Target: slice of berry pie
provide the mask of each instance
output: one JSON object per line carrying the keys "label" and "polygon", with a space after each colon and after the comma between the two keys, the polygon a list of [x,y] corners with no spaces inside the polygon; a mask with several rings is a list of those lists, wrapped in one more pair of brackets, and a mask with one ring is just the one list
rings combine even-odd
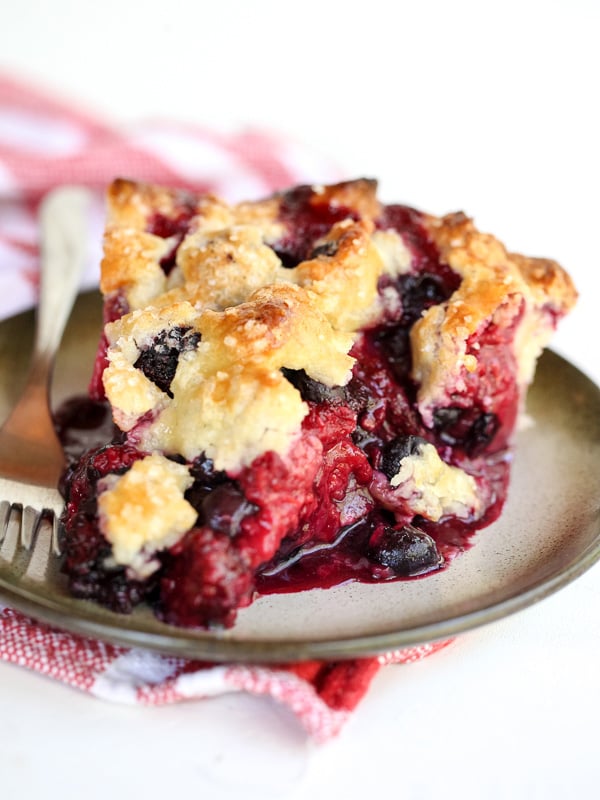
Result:
{"label": "slice of berry pie", "polygon": [[[72,593],[126,613],[141,601],[150,604],[161,619],[180,626],[232,626],[237,613],[259,593],[326,587],[352,579],[373,582],[420,576],[440,570],[469,543],[472,533],[498,516],[507,491],[512,437],[536,361],[557,323],[575,301],[575,291],[566,273],[553,261],[513,255],[461,213],[436,218],[404,206],[379,203],[373,180],[358,180],[330,186],[300,186],[260,201],[229,205],[212,196],[117,180],[110,188],[101,285],[105,301],[105,325],[86,407],[71,403],[60,412],[58,424],[73,460],[65,478],[65,568]],[[98,445],[79,453],[77,428],[97,425]]]}

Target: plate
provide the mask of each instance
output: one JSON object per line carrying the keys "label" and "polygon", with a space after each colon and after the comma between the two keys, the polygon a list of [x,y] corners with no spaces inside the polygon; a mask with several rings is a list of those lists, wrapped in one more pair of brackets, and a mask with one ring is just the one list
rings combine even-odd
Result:
{"label": "plate", "polygon": [[[147,608],[140,608],[129,616],[118,615],[90,603],[69,597],[58,568],[52,571],[49,581],[39,583],[24,575],[24,564],[0,562],[0,593],[6,602],[35,618],[70,631],[128,646],[137,646],[177,655],[213,661],[276,661],[364,656],[448,638],[519,611],[565,586],[600,559],[600,390],[568,362],[548,350],[542,357],[527,402],[528,425],[519,433],[508,500],[500,520],[477,534],[472,547],[455,560],[447,570],[418,580],[375,585],[349,583],[335,588],[261,597],[240,613],[236,624],[231,630],[214,632],[180,630],[158,622]],[[86,390],[101,324],[101,300],[94,291],[79,297],[57,360],[53,390],[53,403]],[[0,414],[5,417],[23,382],[32,342],[33,311],[0,322]]]}

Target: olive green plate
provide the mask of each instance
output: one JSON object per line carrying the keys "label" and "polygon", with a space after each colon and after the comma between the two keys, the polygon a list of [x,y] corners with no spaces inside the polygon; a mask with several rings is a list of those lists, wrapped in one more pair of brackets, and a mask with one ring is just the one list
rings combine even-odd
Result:
{"label": "olive green plate", "polygon": [[[474,546],[444,571],[417,581],[372,585],[350,583],[331,589],[261,597],[239,614],[238,622],[230,631],[185,631],[159,623],[145,607],[128,616],[117,615],[88,602],[69,598],[58,568],[41,584],[24,575],[24,562],[8,563],[0,560],[0,594],[6,603],[56,627],[122,644],[207,660],[232,661],[285,661],[312,658],[341,658],[378,653],[450,637],[521,610],[565,586],[600,559],[600,390],[567,362],[551,352],[543,354],[528,400],[528,412],[533,422],[518,437],[509,498],[500,521],[476,534]],[[57,363],[52,402],[86,390],[101,323],[100,298],[95,292],[79,297]],[[33,312],[28,312],[0,323],[0,414],[4,417],[17,396],[27,365],[32,340]]]}

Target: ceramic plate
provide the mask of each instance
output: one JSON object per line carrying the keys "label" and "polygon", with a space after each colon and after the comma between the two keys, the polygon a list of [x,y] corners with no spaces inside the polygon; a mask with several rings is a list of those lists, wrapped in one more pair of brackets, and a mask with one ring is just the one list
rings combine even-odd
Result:
{"label": "ceramic plate", "polygon": [[[127,616],[117,615],[87,602],[69,598],[58,569],[43,583],[24,575],[24,564],[0,561],[0,592],[7,603],[39,619],[72,631],[123,644],[208,660],[283,661],[311,658],[339,658],[371,654],[450,637],[520,610],[566,585],[600,558],[600,390],[566,361],[551,352],[543,354],[526,407],[531,423],[519,434],[508,502],[499,521],[475,535],[473,547],[456,559],[447,570],[419,580],[376,585],[351,583],[331,589],[261,597],[239,614],[237,625],[226,632],[192,632],[169,627],[157,621],[146,608]],[[79,297],[57,362],[52,402],[86,391],[101,323],[101,303],[96,292]],[[0,412],[3,418],[18,393],[28,361],[32,339],[33,315],[30,311],[0,323]]]}

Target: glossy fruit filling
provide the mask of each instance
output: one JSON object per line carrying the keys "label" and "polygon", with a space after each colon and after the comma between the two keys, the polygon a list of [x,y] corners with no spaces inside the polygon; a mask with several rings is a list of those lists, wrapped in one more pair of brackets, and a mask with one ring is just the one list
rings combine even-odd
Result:
{"label": "glossy fruit filling", "polygon": [[[88,398],[75,399],[58,411],[57,425],[71,463],[63,482],[67,501],[64,569],[73,595],[93,599],[117,611],[128,612],[142,600],[151,604],[159,618],[180,626],[231,626],[238,610],[249,604],[256,594],[329,587],[350,580],[373,582],[415,578],[440,570],[468,545],[474,531],[492,521],[500,512],[508,481],[507,445],[518,403],[512,347],[513,329],[489,325],[468,343],[478,355],[477,368],[451,406],[436,410],[433,429],[425,427],[416,406],[416,388],[411,379],[410,328],[428,307],[444,302],[457,288],[461,279],[441,261],[422,225],[419,212],[402,206],[387,206],[377,225],[400,232],[413,257],[414,271],[394,279],[381,279],[380,291],[397,297],[396,312],[357,336],[351,355],[357,358],[351,381],[344,387],[328,387],[309,378],[302,370],[282,370],[310,408],[299,437],[285,458],[267,451],[236,475],[215,471],[211,460],[200,457],[189,466],[194,482],[185,495],[197,513],[196,523],[174,546],[157,554],[161,567],[144,581],[112,562],[110,546],[99,530],[97,511],[97,482],[107,474],[121,474],[143,455],[112,424],[100,381],[106,362],[106,341],[100,346]],[[389,486],[402,461],[426,442],[433,444],[446,463],[462,468],[474,477],[485,510],[473,518],[443,517],[435,523],[413,514]],[[288,232],[272,247],[290,268],[313,253],[319,240],[335,222],[350,216],[347,208],[310,204],[311,193],[301,188],[287,194],[281,214]],[[136,366],[167,394],[181,353],[198,345],[198,337],[182,327],[160,336],[143,351]],[[150,231],[174,242],[163,269],[169,271],[192,214],[184,209],[174,219],[153,218]],[[117,319],[128,307],[118,295],[106,301],[105,320]]]}

